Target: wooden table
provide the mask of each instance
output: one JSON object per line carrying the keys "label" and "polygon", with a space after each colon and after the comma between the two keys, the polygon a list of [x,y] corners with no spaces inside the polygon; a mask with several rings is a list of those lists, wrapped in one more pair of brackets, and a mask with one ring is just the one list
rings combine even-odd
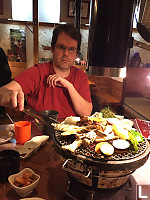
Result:
{"label": "wooden table", "polygon": [[[36,154],[32,155],[28,158],[25,160],[21,160],[20,165],[20,170],[27,167],[31,168],[34,172],[40,175],[40,179],[39,183],[36,188],[32,193],[26,196],[26,198],[37,197],[44,198],[42,199],[49,200],[66,200],[65,193],[68,183],[68,178],[67,174],[62,168],[63,161],[61,160],[59,156],[56,152],[53,147],[53,141],[51,140],[41,147],[40,148]],[[116,192],[114,196],[111,197],[112,199],[113,200],[121,194],[125,193],[127,195],[127,199],[130,200],[134,198],[128,198],[131,197],[135,197],[136,195],[136,185],[139,184],[150,184],[149,178],[150,174],[149,165],[150,167],[150,157],[145,164],[134,172],[131,176],[132,189],[128,191],[124,190],[124,187],[123,189]],[[0,199],[5,200],[18,200],[22,198],[11,188],[11,187],[8,182],[4,182],[6,183],[0,183]],[[19,146],[10,142],[8,142],[0,146],[0,150],[5,149],[15,149]],[[40,135],[42,133],[34,126],[33,125],[32,133],[32,137],[36,135]],[[108,198],[106,197],[108,193],[103,193],[104,197],[103,199],[107,200]],[[109,198],[111,194],[111,193],[108,194]],[[0,119],[0,122],[2,125],[1,121]],[[8,120],[4,122],[8,122]],[[1,125],[0,128],[2,127]]]}
{"label": "wooden table", "polygon": [[[53,147],[53,141],[51,140],[41,147],[40,148],[37,153],[24,160],[21,160],[20,165],[20,170],[24,169],[25,168],[30,168],[36,173],[40,175],[40,179],[39,183],[34,191],[30,194],[25,197],[38,197],[42,198],[46,200],[63,200],[68,181],[68,178],[66,173],[62,168],[63,161],[61,160],[59,156],[56,152]],[[6,183],[0,183],[0,199],[5,200],[18,200],[22,198],[13,190],[8,182],[4,182]],[[17,149],[19,145],[14,143],[13,142],[14,140],[11,142],[8,142],[0,146],[0,150],[7,149]],[[34,128],[33,130],[32,128],[32,137],[36,135],[40,135],[41,133],[37,130],[39,129]],[[5,125],[1,126],[2,127]]]}

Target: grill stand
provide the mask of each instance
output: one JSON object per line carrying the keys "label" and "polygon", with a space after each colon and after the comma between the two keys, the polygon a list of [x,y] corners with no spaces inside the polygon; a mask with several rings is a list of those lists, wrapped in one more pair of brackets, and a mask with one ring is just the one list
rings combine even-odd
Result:
{"label": "grill stand", "polygon": [[83,184],[78,181],[72,176],[68,173],[69,180],[68,182],[68,186],[66,190],[66,195],[64,199],[65,200],[99,200],[101,199],[106,200],[110,199],[113,200],[124,199],[133,200],[133,196],[134,198],[136,195],[136,190],[135,192],[136,184],[136,183],[132,175],[130,175],[125,184],[117,188],[109,189],[95,189],[95,190],[88,186]]}
{"label": "grill stand", "polygon": [[[90,186],[90,190],[91,188],[94,190],[98,188],[101,189],[105,189],[118,188],[126,182],[129,177],[135,170],[117,171],[109,171],[105,172],[100,170],[99,168],[93,166],[89,168],[88,168],[84,166],[73,163],[73,160],[69,159],[67,160],[66,160],[62,166],[63,170],[67,171],[67,172],[70,176],[75,177],[73,178],[84,185],[89,186]],[[64,161],[63,158],[62,160]]]}

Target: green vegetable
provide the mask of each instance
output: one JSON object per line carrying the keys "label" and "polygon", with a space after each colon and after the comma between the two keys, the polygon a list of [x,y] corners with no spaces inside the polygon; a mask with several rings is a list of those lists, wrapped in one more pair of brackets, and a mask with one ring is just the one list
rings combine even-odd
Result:
{"label": "green vegetable", "polygon": [[142,134],[136,131],[132,130],[129,131],[136,137],[136,138],[138,142],[143,142],[143,138]]}
{"label": "green vegetable", "polygon": [[101,111],[103,119],[104,118],[115,118],[115,114],[108,108],[110,107],[104,107]]}
{"label": "green vegetable", "polygon": [[138,142],[135,136],[130,132],[128,132],[129,136],[129,140],[130,140],[134,148],[135,152],[139,151],[138,150]]}
{"label": "green vegetable", "polygon": [[129,133],[129,139],[131,142],[134,148],[135,152],[139,151],[138,150],[138,146],[139,142],[143,142],[143,138],[141,134],[138,132],[133,130],[129,130],[128,135]]}

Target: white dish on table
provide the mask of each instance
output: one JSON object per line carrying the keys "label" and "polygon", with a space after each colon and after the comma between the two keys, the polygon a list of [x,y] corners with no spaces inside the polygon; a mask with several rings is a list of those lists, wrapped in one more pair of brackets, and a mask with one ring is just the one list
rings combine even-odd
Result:
{"label": "white dish on table", "polygon": [[25,159],[29,157],[32,153],[33,150],[30,150],[24,146],[22,146],[18,148],[17,151],[19,152],[20,156],[21,159]]}
{"label": "white dish on table", "polygon": [[32,152],[36,152],[40,147],[40,143],[35,143],[35,142],[31,140],[29,141],[28,141],[24,143],[24,147],[25,147],[32,151]]}
{"label": "white dish on table", "polygon": [[8,141],[12,138],[13,134],[14,133],[8,130],[0,130],[0,144],[4,143]]}
{"label": "white dish on table", "polygon": [[21,159],[25,159],[29,157],[31,154],[36,153],[36,152],[40,147],[40,146],[44,145],[49,138],[49,136],[45,135],[41,135],[43,136],[36,136],[34,137],[30,140],[26,142],[25,142],[23,146],[19,147],[17,151],[20,153],[20,157]]}
{"label": "white dish on table", "polygon": [[[14,174],[8,177],[8,180],[12,188],[22,197],[23,197],[31,193],[36,187],[39,181],[40,177],[39,175],[34,173],[32,169],[28,168],[26,168],[24,169],[18,173],[16,174]],[[33,174],[34,174],[35,181],[31,184],[27,186],[23,187],[17,187],[15,184],[14,186],[14,181],[16,177],[22,177],[22,174],[26,172],[29,172]]]}
{"label": "white dish on table", "polygon": [[30,141],[34,141],[32,142],[37,143],[41,145],[41,146],[44,145],[49,138],[49,136],[45,135],[40,135],[42,136],[37,136],[33,137]]}

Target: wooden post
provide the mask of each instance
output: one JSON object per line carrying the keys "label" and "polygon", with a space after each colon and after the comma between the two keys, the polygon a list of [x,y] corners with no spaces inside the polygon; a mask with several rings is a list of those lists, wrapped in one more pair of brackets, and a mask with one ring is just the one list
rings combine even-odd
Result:
{"label": "wooden post", "polygon": [[38,64],[39,60],[39,44],[38,46],[39,42],[39,28],[38,13],[38,0],[33,0],[33,40],[34,56],[34,64]]}

